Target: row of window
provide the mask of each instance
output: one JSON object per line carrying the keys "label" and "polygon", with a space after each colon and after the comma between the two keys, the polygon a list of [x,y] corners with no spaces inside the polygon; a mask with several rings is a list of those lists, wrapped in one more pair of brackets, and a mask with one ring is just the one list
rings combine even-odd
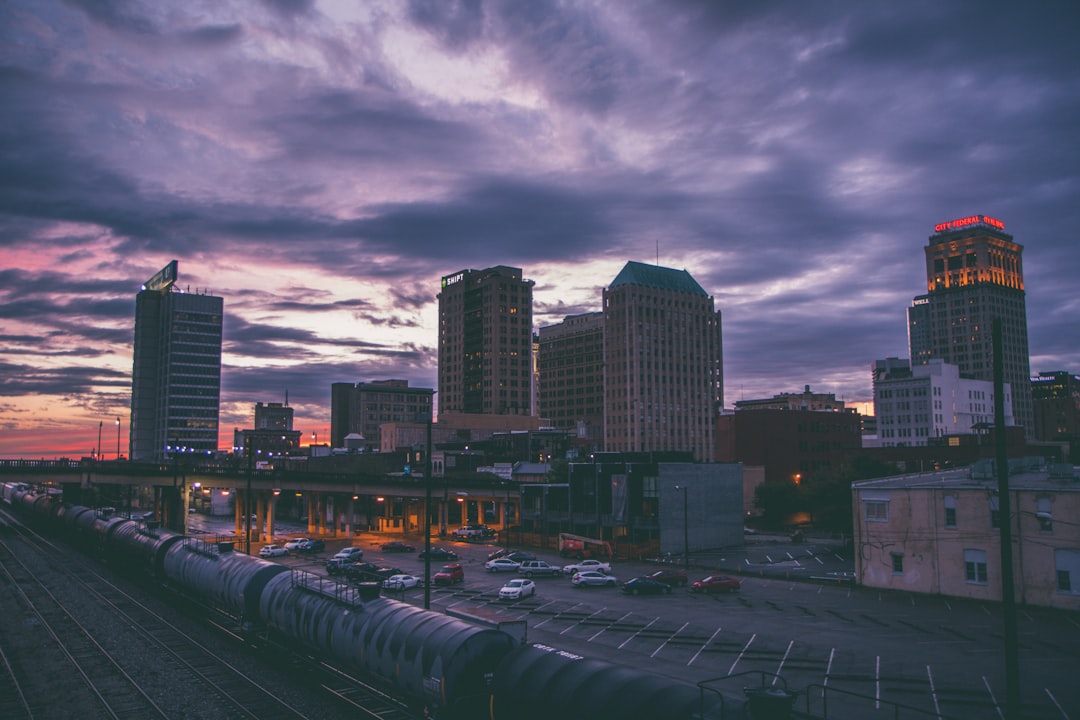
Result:
{"label": "row of window", "polygon": [[[869,522],[889,522],[889,500],[863,500],[865,520]],[[1036,518],[1041,532],[1053,532],[1052,499],[1048,497],[1036,498]],[[956,496],[946,495],[943,499],[944,523],[945,528],[957,528]],[[989,518],[991,529],[1000,529],[999,503],[997,495],[991,495],[988,499]]]}

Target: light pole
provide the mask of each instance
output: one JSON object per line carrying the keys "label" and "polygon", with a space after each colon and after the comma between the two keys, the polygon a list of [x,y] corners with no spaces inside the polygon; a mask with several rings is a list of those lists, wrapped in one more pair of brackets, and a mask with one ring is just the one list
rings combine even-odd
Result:
{"label": "light pole", "polygon": [[99,420],[99,429],[97,447],[95,457],[99,460],[103,460],[102,441],[102,435],[103,421]]}
{"label": "light pole", "polygon": [[119,460],[120,458],[120,418],[118,415],[116,419],[117,435],[117,446],[116,459]]}
{"label": "light pole", "polygon": [[593,460],[594,472],[594,495],[596,515],[597,535],[597,540],[603,540],[603,533],[601,523],[600,496],[599,493],[599,466],[596,461],[595,456],[591,454],[590,458]]}
{"label": "light pole", "polygon": [[684,567],[688,569],[689,565],[688,520],[688,488],[684,485],[676,485],[675,490],[681,490],[683,494],[683,519],[684,541]]}

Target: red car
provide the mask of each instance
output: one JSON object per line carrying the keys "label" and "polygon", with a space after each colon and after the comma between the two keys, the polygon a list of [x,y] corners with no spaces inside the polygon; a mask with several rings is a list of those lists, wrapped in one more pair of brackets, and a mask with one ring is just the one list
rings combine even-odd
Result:
{"label": "red car", "polygon": [[735,592],[739,590],[741,586],[740,580],[729,576],[721,575],[712,575],[699,580],[694,581],[690,586],[690,592],[701,592],[705,593],[720,592]]}
{"label": "red car", "polygon": [[644,576],[649,579],[654,581],[663,583],[670,586],[684,587],[688,585],[688,576],[684,571],[671,568],[665,568]]}
{"label": "red car", "polygon": [[454,563],[443,566],[432,578],[434,584],[439,585],[449,585],[464,581],[464,572],[460,563]]}

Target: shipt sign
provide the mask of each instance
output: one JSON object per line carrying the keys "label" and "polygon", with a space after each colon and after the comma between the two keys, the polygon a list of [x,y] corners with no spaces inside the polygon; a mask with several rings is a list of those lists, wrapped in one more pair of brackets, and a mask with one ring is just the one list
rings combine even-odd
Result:
{"label": "shipt sign", "polygon": [[945,222],[939,223],[935,226],[935,232],[943,232],[958,229],[972,225],[979,224],[985,224],[998,229],[1004,230],[1004,223],[997,219],[983,215],[973,215]]}

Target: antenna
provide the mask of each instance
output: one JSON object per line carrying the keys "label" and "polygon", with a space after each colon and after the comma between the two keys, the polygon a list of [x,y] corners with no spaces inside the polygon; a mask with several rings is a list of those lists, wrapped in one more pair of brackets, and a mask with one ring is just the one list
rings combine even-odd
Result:
{"label": "antenna", "polygon": [[656,264],[659,268],[659,241],[657,236],[656,243]]}

